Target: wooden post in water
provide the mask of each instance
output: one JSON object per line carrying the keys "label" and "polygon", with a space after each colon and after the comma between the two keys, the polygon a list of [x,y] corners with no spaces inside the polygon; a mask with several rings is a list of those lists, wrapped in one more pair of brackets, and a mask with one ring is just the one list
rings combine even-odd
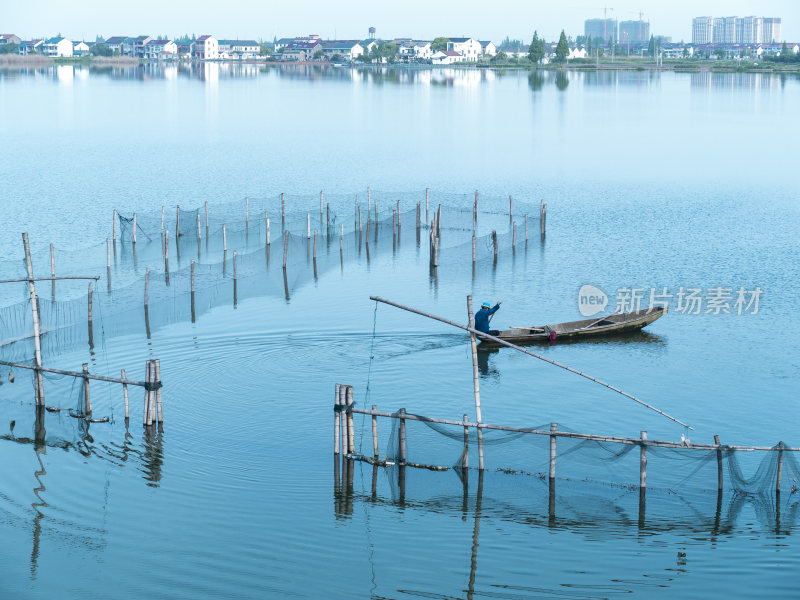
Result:
{"label": "wooden post in water", "polygon": [[290,231],[286,230],[284,238],[283,259],[283,270],[286,271],[287,261],[288,244],[289,238],[289,232]]}
{"label": "wooden post in water", "polygon": [[[40,326],[38,304],[38,299],[35,292],[34,277],[28,235],[25,231],[22,235],[27,273],[34,332],[35,356],[35,366],[42,368],[41,351]],[[36,407],[44,407],[44,399],[43,380],[41,371],[34,370],[35,384]]]}
{"label": "wooden post in water", "polygon": [[464,427],[464,435],[463,440],[464,446],[461,466],[464,470],[468,469],[469,436],[468,415],[464,413],[463,417]]}
{"label": "wooden post in water", "polygon": [[516,234],[517,226],[516,221],[513,222],[512,239],[512,249],[516,250],[515,249],[516,243]]}
{"label": "wooden post in water", "polygon": [[94,281],[90,281],[88,287],[88,341],[90,348],[93,348],[93,285]]}
{"label": "wooden post in water", "polygon": [[151,424],[150,415],[151,409],[151,405],[153,401],[151,388],[152,378],[151,374],[152,370],[152,363],[151,359],[146,361],[145,391],[143,413],[143,426],[147,426]]}
{"label": "wooden post in water", "polygon": [[320,194],[320,222],[321,224],[323,219],[324,205],[323,192],[321,189]]}
{"label": "wooden post in water", "polygon": [[110,267],[111,263],[111,242],[109,238],[106,238],[107,246],[107,280],[108,290],[110,293],[111,289]]}
{"label": "wooden post in water", "polygon": [[406,463],[406,421],[405,416],[406,412],[406,408],[401,408],[399,412],[400,413],[399,426],[399,461],[402,466]]}
{"label": "wooden post in water", "polygon": [[154,369],[154,374],[153,383],[156,387],[155,391],[157,414],[157,419],[160,426],[163,422],[163,412],[162,399],[161,382],[160,359],[153,359]]}
{"label": "wooden post in water", "polygon": [[473,207],[473,229],[477,223],[477,218],[478,196],[478,190],[475,190],[475,195]]}
{"label": "wooden post in water", "polygon": [[437,217],[436,221],[437,225],[437,230],[436,235],[437,239],[441,237],[441,222],[442,210],[442,206],[443,205],[439,204],[437,213]]}
{"label": "wooden post in water", "polygon": [[180,211],[180,206],[176,204],[176,219],[175,236],[175,240],[176,246],[179,242],[180,230],[179,231]]}
{"label": "wooden post in water", "polygon": [[226,224],[222,223],[223,244],[223,250],[225,254],[227,251],[227,239],[226,228]]}
{"label": "wooden post in water", "polygon": [[112,239],[115,245],[116,241],[116,234],[117,214],[117,210],[115,209],[113,210],[112,225]]}
{"label": "wooden post in water", "polygon": [[430,189],[426,187],[426,210],[425,217],[426,223],[428,223],[430,219],[429,214],[429,205]]}
{"label": "wooden post in water", "polygon": [[647,439],[647,431],[641,431],[640,459],[640,467],[639,488],[646,488],[646,478],[647,456],[647,447],[646,443]]}
{"label": "wooden post in water", "polygon": [[399,199],[397,201],[397,222],[398,230],[401,226],[401,203]]}
{"label": "wooden post in water", "polygon": [[326,203],[326,237],[329,236],[330,222],[330,203]]}
{"label": "wooden post in water", "polygon": [[784,443],[779,441],[778,448],[778,459],[777,463],[776,486],[776,493],[780,496],[781,488],[782,473],[783,451]]}
{"label": "wooden post in water", "polygon": [[719,435],[714,435],[714,441],[718,448],[716,451],[717,466],[718,482],[718,491],[721,491],[723,488],[723,473],[722,456],[722,452],[720,448],[720,439]]}
{"label": "wooden post in water", "polygon": [[340,395],[340,384],[336,383],[335,386],[334,411],[334,455],[339,455],[340,451],[340,422],[341,412]]}
{"label": "wooden post in water", "polygon": [[421,206],[419,202],[418,202],[416,206],[416,228],[418,232],[420,230],[421,222]]}
{"label": "wooden post in water", "polygon": [[498,249],[497,236],[496,231],[492,231],[493,253],[493,259],[495,266],[497,262],[498,253]]}
{"label": "wooden post in water", "polygon": [[547,206],[542,199],[540,209],[540,234],[543,239],[546,232],[546,216]]}
{"label": "wooden post in water", "polygon": [[317,252],[317,235],[318,233],[315,229],[314,233],[313,244],[313,260],[316,264]]}
{"label": "wooden post in water", "polygon": [[208,238],[209,228],[209,218],[208,203],[206,200],[204,205],[205,209],[205,220],[206,238]]}
{"label": "wooden post in water", "polygon": [[194,323],[196,318],[195,307],[195,261],[191,260],[190,266],[191,292],[191,322]]}
{"label": "wooden post in water", "polygon": [[[129,397],[127,383],[123,383],[124,409],[124,415],[126,426],[129,421]],[[121,369],[121,378],[126,380],[126,373],[125,369]]]}
{"label": "wooden post in water", "polygon": [[165,276],[168,283],[169,277],[169,231],[165,231],[165,235],[164,238],[165,242],[164,247],[164,258],[165,272]]}
{"label": "wooden post in water", "polygon": [[146,267],[145,280],[144,299],[144,303],[145,309],[148,305],[149,282],[150,269]]}
{"label": "wooden post in water", "polygon": [[344,236],[343,227],[343,223],[341,224],[340,243],[340,255],[343,251],[343,234]]}
{"label": "wooden post in water", "polygon": [[285,221],[285,194],[281,193],[281,214],[282,228]]}
{"label": "wooden post in water", "polygon": [[[373,457],[376,462],[379,458],[379,449],[377,433],[377,416],[374,414],[372,416],[372,428],[373,450]],[[373,413],[377,412],[377,405],[372,405],[372,409]]]}
{"label": "wooden post in water", "polygon": [[476,237],[474,233],[473,232],[472,241],[472,260],[473,268],[476,262]]}
{"label": "wooden post in water", "polygon": [[528,214],[525,214],[525,244],[527,247],[528,237]]}
{"label": "wooden post in water", "polygon": [[[549,479],[554,482],[556,471],[556,436],[551,433],[550,438],[550,451],[549,474]],[[550,431],[554,433],[557,429],[557,423],[550,423]]]}
{"label": "wooden post in water", "polygon": [[249,229],[249,197],[245,197],[245,211],[246,229]]}
{"label": "wooden post in water", "polygon": [[511,195],[509,195],[509,219],[513,221],[513,200]]}
{"label": "wooden post in water", "polygon": [[307,213],[307,240],[310,240],[311,235],[310,224],[310,213]]}
{"label": "wooden post in water", "polygon": [[348,454],[351,454],[355,452],[354,437],[354,425],[352,409],[354,403],[353,394],[353,387],[349,385],[346,387],[347,417],[347,424],[348,436],[347,440],[348,450]]}
{"label": "wooden post in water", "polygon": [[[90,396],[89,378],[84,376],[84,384],[83,382],[84,389],[85,411],[86,416],[91,416],[92,412],[92,408]],[[85,375],[88,375],[88,363],[82,363],[82,370]]]}
{"label": "wooden post in water", "polygon": [[136,238],[137,220],[137,216],[135,212],[134,211],[133,217],[132,238],[132,243],[136,245]]}
{"label": "wooden post in water", "polygon": [[[482,415],[480,397],[479,374],[476,338],[474,334],[470,332],[470,339],[472,360],[473,372],[473,383],[475,406],[476,413],[478,446],[479,470],[483,471],[484,465],[482,431],[481,427],[482,421]],[[472,295],[467,295],[467,306],[469,327],[474,329],[474,318],[472,300]]]}
{"label": "wooden post in water", "polygon": [[271,244],[270,227],[270,220],[267,214],[266,210],[265,210],[266,232],[266,245],[268,248]]}
{"label": "wooden post in water", "polygon": [[[369,218],[370,207],[371,207],[370,203],[371,201],[371,190],[369,186],[367,188],[368,209],[368,216]],[[377,214],[377,205],[376,207],[376,216]]]}
{"label": "wooden post in water", "polygon": [[201,220],[199,212],[198,211],[196,218],[196,223],[197,237],[198,241],[202,240],[201,224]]}
{"label": "wooden post in water", "polygon": [[51,298],[54,302],[55,298],[55,276],[54,253],[54,247],[52,243],[50,245],[50,257],[51,273],[51,277],[53,277],[51,288]]}
{"label": "wooden post in water", "polygon": [[363,234],[362,233],[362,212],[360,206],[358,208],[358,227],[359,235]]}
{"label": "wooden post in water", "polygon": [[233,278],[235,282],[237,279],[237,273],[236,258],[237,254],[235,250],[233,252]]}

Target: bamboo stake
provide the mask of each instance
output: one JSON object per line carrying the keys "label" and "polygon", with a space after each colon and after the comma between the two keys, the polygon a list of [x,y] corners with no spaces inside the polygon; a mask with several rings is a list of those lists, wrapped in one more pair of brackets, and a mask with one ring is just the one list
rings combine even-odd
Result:
{"label": "bamboo stake", "polygon": [[371,191],[369,185],[367,188],[368,212],[368,218],[369,216],[369,215],[371,207]]}
{"label": "bamboo stake", "polygon": [[330,224],[330,203],[326,203],[326,236],[330,235],[329,234]]}
{"label": "bamboo stake", "polygon": [[436,237],[439,238],[441,237],[441,222],[442,210],[442,206],[443,205],[439,204],[438,209],[436,223],[437,221],[437,230]]}
{"label": "bamboo stake", "polygon": [[117,214],[117,210],[115,209],[113,210],[112,225],[112,238],[114,242],[115,244],[116,242],[116,234]]}
{"label": "bamboo stake", "polygon": [[176,204],[176,219],[175,236],[175,240],[177,246],[179,240],[180,234],[179,226],[180,216],[180,206]]}
{"label": "bamboo stake", "polygon": [[416,206],[416,228],[418,232],[420,230],[421,222],[421,207],[419,201]]}
{"label": "bamboo stake", "polygon": [[642,431],[640,432],[642,442],[640,446],[640,488],[646,488],[646,478],[647,456],[647,431]]}
{"label": "bamboo stake", "polygon": [[165,271],[168,278],[169,267],[168,269],[169,259],[169,231],[165,231],[165,235],[164,240],[165,240],[164,251],[164,257]]}
{"label": "bamboo stake", "polygon": [[362,213],[360,205],[358,208],[358,230],[360,235],[361,235],[363,231],[362,226]]}
{"label": "bamboo stake", "polygon": [[161,223],[160,234],[163,236],[165,229],[165,208],[162,204],[161,219]]}
{"label": "bamboo stake", "polygon": [[[549,479],[554,481],[556,472],[556,435],[550,435],[550,452],[549,475]],[[557,423],[550,423],[550,431],[554,433],[557,429]]]}
{"label": "bamboo stake", "polygon": [[[92,412],[92,408],[90,396],[89,378],[84,376],[84,389],[85,411],[85,415],[91,416]],[[84,374],[88,375],[88,363],[82,363],[82,370]]]}
{"label": "bamboo stake", "polygon": [[190,268],[190,276],[191,284],[190,282],[191,290],[191,322],[194,323],[196,315],[195,312],[195,261],[191,259]]}
{"label": "bamboo stake", "polygon": [[50,255],[51,273],[51,277],[53,277],[52,284],[51,294],[51,298],[54,302],[55,298],[55,276],[54,253],[54,247],[52,243],[50,245]]}
{"label": "bamboo stake", "polygon": [[311,235],[310,234],[310,213],[307,213],[307,240],[310,239]]}
{"label": "bamboo stake", "polygon": [[476,238],[475,234],[473,234],[472,239],[472,262],[473,266],[475,265],[476,261]]}
{"label": "bamboo stake", "polygon": [[202,240],[201,222],[201,218],[199,213],[198,211],[196,218],[196,226],[198,242]]}
{"label": "bamboo stake", "polygon": [[429,207],[430,189],[426,187],[426,210],[425,217],[426,223],[429,222]]}
{"label": "bamboo stake", "polygon": [[783,460],[783,442],[780,442],[778,446],[778,459],[777,463],[776,486],[776,492],[779,496],[781,489],[782,472]]}
{"label": "bamboo stake", "polygon": [[317,235],[318,233],[315,229],[314,233],[313,244],[313,258],[314,262],[316,262],[317,254]]}
{"label": "bamboo stake", "polygon": [[323,217],[323,191],[320,191],[320,221],[322,221]]}
{"label": "bamboo stake", "polygon": [[397,201],[397,222],[398,230],[401,226],[401,203],[399,199]]}
{"label": "bamboo stake", "polygon": [[143,416],[143,426],[147,427],[150,423],[149,419],[150,417],[150,408],[152,401],[151,394],[152,396],[151,385],[151,360],[146,360],[146,373],[145,380],[146,384],[145,389]]}
{"label": "bamboo stake", "polygon": [[285,233],[284,241],[283,256],[283,267],[284,271],[286,270],[287,262],[288,243],[289,239],[289,232],[288,229]]}
{"label": "bamboo stake", "polygon": [[266,245],[268,248],[271,244],[270,233],[270,220],[267,215],[266,211],[265,210],[266,230]]}
{"label": "bamboo stake", "polygon": [[237,254],[235,250],[233,252],[233,278],[235,282],[237,279],[237,271],[236,258]]}
{"label": "bamboo stake", "polygon": [[498,249],[497,236],[496,231],[492,230],[493,252],[493,260],[495,265],[496,265],[498,254]]}
{"label": "bamboo stake", "polygon": [[[129,397],[127,383],[123,383],[124,409],[124,416],[126,424],[128,423],[129,419]],[[127,379],[125,369],[121,369],[121,377],[123,380]]]}
{"label": "bamboo stake", "polygon": [[528,237],[528,216],[526,213],[525,218],[525,243],[527,247]]}
{"label": "bamboo stake", "polygon": [[510,220],[513,219],[513,200],[511,195],[509,195],[509,216]]}
{"label": "bamboo stake", "polygon": [[343,252],[343,234],[344,236],[343,228],[343,224],[341,224],[340,243],[340,253]]}
{"label": "bamboo stake", "polygon": [[334,455],[339,455],[340,451],[340,418],[341,414],[340,411],[340,384],[336,383],[335,386],[334,413]]}
{"label": "bamboo stake", "polygon": [[475,197],[473,207],[473,228],[477,223],[477,218],[478,196],[478,190],[476,190],[475,193]]}
{"label": "bamboo stake", "polygon": [[405,422],[406,408],[401,408],[399,412],[400,413],[399,434],[399,460],[400,464],[406,464],[406,420]]}
{"label": "bamboo stake", "polygon": [[516,243],[516,232],[517,226],[516,221],[513,222],[512,241],[512,249],[515,249]]}
{"label": "bamboo stake", "polygon": [[347,412],[348,445],[348,453],[355,453],[354,434],[354,428],[353,415],[351,410],[354,403],[354,397],[353,399],[354,392],[353,387],[348,385],[346,389],[346,398],[348,411]]}
{"label": "bamboo stake", "polygon": [[144,306],[147,307],[148,305],[149,282],[150,271],[149,267],[146,270],[145,277],[145,281],[144,302]]}
{"label": "bamboo stake", "polygon": [[209,216],[208,203],[206,200],[204,205],[205,211],[205,221],[206,237],[208,237],[209,227]]}
{"label": "bamboo stake", "polygon": [[163,423],[162,389],[161,380],[160,359],[153,360],[154,368],[154,378],[153,383],[156,387],[155,396],[156,394],[157,419],[159,424]]}
{"label": "bamboo stake", "polygon": [[137,220],[137,215],[135,212],[133,215],[133,222],[132,243],[136,245],[136,240]]}
{"label": "bamboo stake", "polygon": [[282,227],[285,220],[285,194],[281,193],[281,215]]}
{"label": "bamboo stake", "polygon": [[90,348],[93,348],[93,286],[94,282],[90,280],[88,287],[88,341]]}
{"label": "bamboo stake", "polygon": [[463,417],[464,427],[464,447],[462,459],[462,469],[468,469],[469,437],[468,415],[464,413]]}
{"label": "bamboo stake", "polygon": [[111,261],[111,243],[110,238],[106,238],[107,252],[107,269],[110,269]]}
{"label": "bamboo stake", "polygon": [[722,491],[723,487],[723,473],[722,456],[722,452],[719,448],[720,444],[720,439],[719,435],[714,435],[714,441],[718,448],[716,451],[717,464],[718,484],[718,490]]}
{"label": "bamboo stake", "polygon": [[[480,397],[479,375],[476,339],[474,333],[470,333],[470,339],[472,360],[473,372],[473,383],[476,417],[478,425],[482,424],[482,415]],[[483,471],[484,465],[482,430],[479,425],[477,430],[479,461],[479,470]],[[472,300],[472,295],[467,295],[467,306],[469,327],[474,330],[474,318]]]}
{"label": "bamboo stake", "polygon": [[380,302],[451,325],[475,334],[483,339],[490,340],[500,345],[511,348],[590,380],[632,400],[691,430],[692,427],[649,404],[613,386],[582,372],[513,344],[501,338],[475,330],[475,329],[447,319],[422,311],[376,296],[370,296],[371,300]]}
{"label": "bamboo stake", "polygon": [[[377,433],[377,416],[373,415],[372,420],[372,428],[373,450],[373,458],[377,461],[379,458],[379,449]],[[373,412],[377,410],[377,405],[372,405]]]}
{"label": "bamboo stake", "polygon": [[226,224],[222,224],[223,242],[223,251],[227,253],[227,241],[226,228]]}
{"label": "bamboo stake", "polygon": [[246,197],[245,200],[246,203],[245,208],[246,225],[246,229],[250,228],[249,227],[249,197]]}

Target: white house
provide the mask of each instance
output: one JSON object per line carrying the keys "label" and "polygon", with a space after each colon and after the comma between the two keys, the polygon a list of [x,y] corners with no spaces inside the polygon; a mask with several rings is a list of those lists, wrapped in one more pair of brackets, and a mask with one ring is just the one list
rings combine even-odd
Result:
{"label": "white house", "polygon": [[447,65],[466,61],[466,57],[458,52],[450,50],[438,51],[431,56],[432,64],[439,65]]}
{"label": "white house", "polygon": [[486,56],[496,56],[497,52],[497,47],[493,42],[489,41],[480,41],[481,49],[481,53]]}
{"label": "white house", "polygon": [[[662,48],[661,53],[662,57],[668,59],[680,59],[685,57],[689,57],[693,56],[694,48],[690,46],[685,48],[683,47],[677,46],[670,48]],[[686,56],[684,56],[684,52],[686,52]]]}
{"label": "white house", "polygon": [[583,47],[576,46],[569,49],[568,59],[583,58],[587,58],[588,54],[587,50]]}
{"label": "white house", "polygon": [[73,56],[84,56],[89,54],[89,49],[90,49],[89,45],[82,41],[73,42]]}
{"label": "white house", "polygon": [[218,41],[211,35],[203,35],[198,37],[193,46],[193,58],[200,60],[215,60],[219,58],[218,45]]}
{"label": "white house", "polygon": [[[783,44],[761,44],[755,49],[754,54],[759,57],[764,56],[778,56],[782,55]],[[800,46],[796,44],[787,44],[787,50],[789,51],[789,55],[797,55],[800,50]]]}
{"label": "white house", "polygon": [[322,49],[326,58],[330,59],[337,54],[345,61],[351,62],[364,53],[364,49],[359,42],[352,40],[327,40],[322,42]]}
{"label": "white house", "polygon": [[39,39],[33,39],[35,40],[23,41],[21,42],[18,49],[18,53],[21,55],[28,55],[34,53],[40,53],[45,40]]}
{"label": "white house", "polygon": [[113,36],[108,38],[104,43],[108,48],[119,55],[123,55],[124,49],[125,40],[128,39],[127,36]]}
{"label": "white house", "polygon": [[447,51],[451,51],[460,53],[463,56],[465,61],[473,62],[477,62],[478,59],[482,52],[481,43],[473,38],[450,38],[447,44]]}
{"label": "white house", "polygon": [[250,60],[260,56],[260,44],[254,40],[226,40],[229,50],[229,57],[240,60]]}
{"label": "white house", "polygon": [[374,48],[379,44],[379,40],[372,38],[360,42],[360,44],[366,53],[371,53]]}
{"label": "white house", "polygon": [[144,58],[151,60],[155,60],[173,57],[177,56],[177,45],[174,41],[168,40],[151,40],[145,45]]}
{"label": "white house", "polygon": [[431,42],[419,40],[403,40],[398,46],[398,54],[404,61],[411,62],[430,59],[432,57],[433,53],[431,49]]}
{"label": "white house", "polygon": [[61,57],[69,57],[73,56],[73,45],[71,41],[61,37],[56,37],[46,40],[40,47],[40,52],[46,56]]}

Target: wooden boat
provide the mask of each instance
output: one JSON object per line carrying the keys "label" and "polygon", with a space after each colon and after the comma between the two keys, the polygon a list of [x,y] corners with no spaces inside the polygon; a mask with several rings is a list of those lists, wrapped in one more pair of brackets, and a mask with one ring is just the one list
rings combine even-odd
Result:
{"label": "wooden boat", "polygon": [[[604,317],[532,327],[512,327],[506,330],[502,330],[496,337],[517,345],[555,341],[563,339],[573,340],[577,338],[610,335],[630,332],[639,330],[663,316],[668,310],[664,307],[655,307],[651,309],[640,310],[628,313],[611,314]],[[483,339],[480,344],[488,346],[499,345],[492,340]]]}

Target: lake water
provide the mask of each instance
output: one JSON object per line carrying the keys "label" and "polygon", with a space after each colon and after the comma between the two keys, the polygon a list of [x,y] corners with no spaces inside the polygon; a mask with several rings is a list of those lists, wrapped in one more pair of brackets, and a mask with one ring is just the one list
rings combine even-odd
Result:
{"label": "lake water", "polygon": [[[579,319],[578,291],[589,283],[609,295],[608,311],[634,287],[646,306],[651,294],[669,294],[670,312],[639,335],[594,343],[549,345],[534,350],[615,385],[693,426],[686,429],[600,386],[508,349],[480,355],[483,420],[511,426],[546,426],[587,433],[675,440],[683,434],[704,443],[799,446],[797,320],[792,317],[800,293],[797,230],[800,219],[795,170],[800,78],[753,74],[623,72],[542,74],[512,71],[228,67],[208,64],[185,69],[154,67],[96,70],[70,66],[0,72],[1,277],[20,276],[23,231],[29,231],[37,275],[47,272],[49,243],[55,244],[58,273],[98,274],[93,349],[87,344],[85,323],[44,334],[44,364],[72,371],[87,361],[94,373],[142,378],[146,358],[161,359],[165,420],[161,434],[140,430],[142,392],[131,389],[131,424],[126,432],[120,389],[92,383],[94,413],[112,422],[88,426],[60,411],[37,420],[29,374],[3,367],[0,391],[0,593],[11,598],[94,597],[524,598],[731,597],[749,588],[770,599],[796,596],[798,501],[792,452],[786,459],[782,493],[741,493],[716,491],[716,463],[650,450],[646,510],[638,500],[638,452],[607,461],[609,448],[560,446],[555,503],[548,492],[546,440],[500,440],[486,447],[487,472],[470,471],[467,484],[455,473],[332,462],[333,384],[353,384],[358,405],[455,420],[474,415],[469,344],[460,331],[368,300],[377,295],[464,322],[467,296],[504,303],[493,323],[508,327]],[[184,239],[171,251],[171,286],[165,284],[158,222],[165,205],[169,230],[177,203],[190,221],[207,201],[214,225],[200,248]],[[459,458],[461,442],[409,423],[409,460],[448,466]],[[433,206],[446,204],[440,267],[430,273],[425,229],[417,246],[413,210],[427,189]],[[346,229],[340,256],[336,232],[322,238],[319,274],[314,278],[304,236],[307,210],[317,231],[320,189]],[[112,294],[106,291],[106,244],[114,209],[138,216],[155,241],[119,242],[113,255]],[[366,211],[367,186],[380,202],[383,223],[369,259],[354,230],[353,196]],[[80,381],[46,378],[46,404],[76,410]],[[278,194],[286,192],[293,231],[287,284],[282,277]],[[18,314],[2,311],[4,332],[25,325],[25,284],[7,284],[6,305],[20,301]],[[238,301],[232,298],[231,256],[222,257],[219,221],[229,224],[228,248],[240,251]],[[195,258],[203,284],[195,323],[189,316],[187,271]],[[145,267],[153,269],[149,338],[139,304]],[[471,212],[475,189],[479,190],[478,264],[471,270]],[[78,287],[59,286],[56,313],[66,322],[68,296],[85,309]],[[30,361],[30,339],[2,347],[1,359]],[[356,415],[356,448],[371,455],[370,422]],[[393,245],[390,208],[402,200],[403,232]],[[754,476],[764,453],[743,453],[743,476]],[[701,290],[699,315],[678,304],[692,288]],[[264,207],[273,218],[271,262],[266,265]],[[507,196],[514,196],[518,246],[512,250]],[[494,228],[501,236],[498,263],[493,265],[486,237]],[[547,236],[538,237],[539,200],[548,204]],[[382,419],[378,429],[382,455],[390,441],[390,423]],[[718,287],[731,294],[718,315],[711,298]],[[254,223],[241,229],[246,196]],[[49,283],[37,287],[42,302],[49,302]],[[530,219],[527,244],[522,230],[526,212]]]}

